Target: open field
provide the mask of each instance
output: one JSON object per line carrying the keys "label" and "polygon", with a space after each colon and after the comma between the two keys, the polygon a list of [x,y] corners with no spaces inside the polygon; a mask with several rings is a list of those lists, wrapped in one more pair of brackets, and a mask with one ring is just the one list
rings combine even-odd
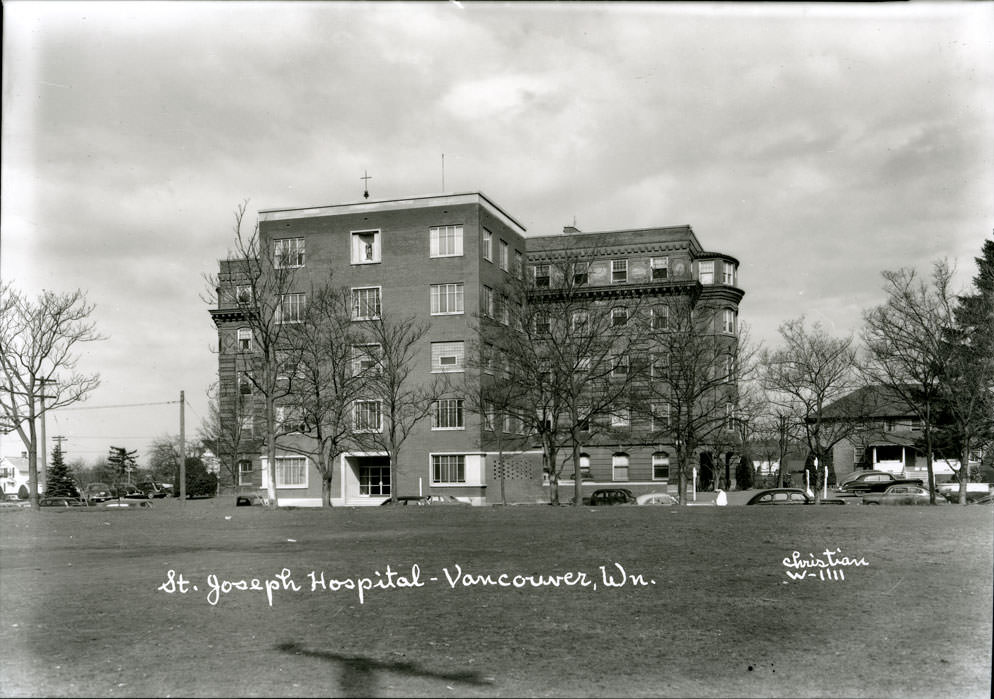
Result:
{"label": "open field", "polygon": [[[214,500],[157,502],[149,511],[17,511],[0,513],[0,685],[4,696],[880,696],[990,697],[994,512],[990,507],[653,508],[449,507],[273,511],[233,507],[231,497]],[[833,565],[827,578],[789,579],[783,560],[797,550],[805,560],[828,549],[867,565]],[[221,582],[258,579],[271,592],[233,589],[212,604],[212,574]],[[458,567],[507,586],[462,578],[450,585]],[[513,576],[547,576],[537,587]],[[547,577],[574,571],[555,588]],[[312,575],[326,584],[330,589],[312,591]]]}

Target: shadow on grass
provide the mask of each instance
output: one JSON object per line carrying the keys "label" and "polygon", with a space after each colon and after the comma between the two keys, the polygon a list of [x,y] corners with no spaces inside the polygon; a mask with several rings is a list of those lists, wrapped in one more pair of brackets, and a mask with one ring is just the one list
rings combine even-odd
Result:
{"label": "shadow on grass", "polygon": [[276,645],[277,650],[292,654],[320,658],[340,665],[342,670],[340,680],[341,696],[354,697],[375,697],[378,672],[392,672],[410,676],[479,685],[492,685],[494,680],[482,676],[477,672],[436,672],[425,669],[414,663],[393,661],[380,661],[364,656],[348,655],[326,651],[308,650],[297,643],[289,642]]}

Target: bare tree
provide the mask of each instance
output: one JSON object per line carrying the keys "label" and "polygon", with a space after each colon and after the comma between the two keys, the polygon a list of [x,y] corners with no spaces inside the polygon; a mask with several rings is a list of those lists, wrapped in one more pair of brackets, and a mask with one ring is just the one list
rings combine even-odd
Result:
{"label": "bare tree", "polygon": [[931,283],[919,278],[913,268],[883,272],[884,290],[887,296],[885,303],[864,313],[865,326],[862,334],[867,352],[863,370],[869,382],[885,387],[905,404],[921,422],[931,503],[935,505],[934,450],[934,433],[938,416],[937,407],[944,389],[943,381],[951,356],[951,345],[945,342],[945,330],[953,325],[953,308],[955,299],[950,289],[951,270],[944,262],[937,262],[934,267]]}
{"label": "bare tree", "polygon": [[288,339],[292,348],[287,350],[281,376],[287,383],[287,395],[292,402],[285,407],[292,412],[302,439],[295,440],[288,448],[295,449],[312,458],[322,477],[322,506],[329,504],[335,459],[358,443],[354,434],[353,409],[355,402],[363,397],[369,378],[377,376],[382,368],[380,347],[352,319],[352,302],[349,288],[332,286],[330,280],[326,285],[311,289],[303,323],[294,326]]}
{"label": "bare tree", "polygon": [[[221,385],[215,381],[208,390],[208,413],[199,427],[199,439],[216,453],[222,468],[226,474],[231,485],[235,486],[239,485],[240,471],[239,463],[241,455],[255,448],[255,442],[245,426],[243,418],[246,410],[246,402],[236,389],[235,395],[229,396],[227,402],[232,411],[226,414],[222,409]],[[178,450],[175,457],[178,461]]]}
{"label": "bare tree", "polygon": [[808,449],[819,465],[812,485],[816,501],[820,503],[823,474],[830,464],[829,456],[834,446],[857,430],[863,418],[863,412],[857,408],[845,413],[831,412],[828,407],[854,392],[859,385],[856,348],[852,337],[833,338],[817,322],[808,330],[802,317],[784,323],[779,327],[783,345],[775,351],[763,351],[761,362],[762,381],[772,403],[792,419],[802,424]]}
{"label": "bare tree", "polygon": [[99,384],[99,374],[83,374],[75,371],[78,359],[75,355],[81,344],[102,339],[89,319],[94,307],[86,301],[85,293],[79,290],[62,294],[44,290],[35,302],[20,294],[10,283],[0,284],[0,367],[2,374],[0,387],[0,431],[16,431],[28,453],[29,465],[29,496],[32,508],[38,508],[38,447],[37,420],[48,412],[84,400]]}
{"label": "bare tree", "polygon": [[[306,293],[296,290],[296,273],[304,264],[305,249],[295,245],[295,240],[267,240],[262,237],[258,222],[248,231],[244,230],[248,202],[242,202],[234,212],[233,241],[234,250],[230,259],[222,261],[221,270],[217,276],[208,276],[208,282],[215,295],[207,299],[218,304],[211,312],[218,324],[235,314],[238,322],[251,330],[248,348],[234,353],[238,379],[253,395],[252,404],[262,406],[261,419],[253,422],[261,426],[261,437],[265,447],[269,504],[277,508],[276,475],[277,441],[281,432],[276,413],[277,404],[288,395],[288,387],[280,375],[283,353],[293,348],[289,338],[293,324],[302,323],[307,302]],[[232,408],[222,407],[227,413],[233,412]]]}
{"label": "bare tree", "polygon": [[669,302],[666,326],[653,335],[649,348],[651,381],[650,410],[656,441],[674,440],[677,455],[679,499],[685,501],[688,478],[692,477],[695,457],[703,450],[737,442],[735,420],[739,410],[739,383],[747,379],[751,370],[754,351],[750,345],[744,328],[726,327],[721,309],[698,304],[694,297],[680,297]]}
{"label": "bare tree", "polygon": [[365,300],[353,298],[353,318],[361,318],[358,324],[366,345],[377,347],[370,357],[371,365],[364,375],[364,384],[360,398],[352,402],[353,437],[359,443],[386,453],[390,461],[391,501],[397,501],[397,474],[402,447],[416,426],[430,416],[437,403],[451,389],[444,374],[433,374],[428,381],[421,380],[417,360],[429,327],[412,316],[395,318],[381,312],[378,305],[374,308],[363,307]]}
{"label": "bare tree", "polygon": [[776,487],[781,488],[785,486],[784,476],[788,455],[804,438],[803,423],[784,409],[767,402],[752,421],[752,441],[754,453],[759,456],[768,464],[778,463]]}

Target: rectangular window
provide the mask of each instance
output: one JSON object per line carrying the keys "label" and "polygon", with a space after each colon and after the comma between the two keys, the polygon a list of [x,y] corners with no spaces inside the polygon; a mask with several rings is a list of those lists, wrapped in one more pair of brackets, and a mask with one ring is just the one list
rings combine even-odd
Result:
{"label": "rectangular window", "polygon": [[296,488],[307,487],[307,475],[306,458],[302,456],[278,456],[275,461],[276,483],[276,488]]}
{"label": "rectangular window", "polygon": [[245,460],[238,461],[238,486],[248,486],[252,485],[252,480],[253,466],[251,461]]}
{"label": "rectangular window", "polygon": [[629,367],[629,359],[627,355],[619,355],[615,357],[611,372],[611,376],[621,378],[627,376]]}
{"label": "rectangular window", "polygon": [[464,341],[455,341],[453,342],[431,342],[431,373],[463,372],[465,366]]}
{"label": "rectangular window", "polygon": [[551,332],[551,322],[548,314],[542,311],[537,311],[533,318],[533,329],[535,334],[540,335],[545,335]]}
{"label": "rectangular window", "polygon": [[523,279],[523,269],[524,267],[523,256],[521,252],[515,249],[514,254],[514,259],[513,272],[515,277],[519,279]]}
{"label": "rectangular window", "polygon": [[729,309],[724,309],[723,314],[722,329],[724,333],[733,334],[735,333],[735,314],[733,310]]}
{"label": "rectangular window", "polygon": [[281,268],[292,268],[303,267],[305,263],[305,245],[304,238],[274,239],[274,267],[278,269]]}
{"label": "rectangular window", "polygon": [[628,408],[622,408],[613,411],[611,417],[611,427],[615,429],[624,429],[630,427],[630,413]]}
{"label": "rectangular window", "polygon": [[500,239],[498,251],[499,255],[498,260],[498,264],[499,268],[505,271],[509,271],[509,247],[507,242]]}
{"label": "rectangular window", "polygon": [[387,496],[391,494],[390,477],[390,469],[389,465],[376,465],[372,466],[360,465],[358,469],[359,491],[362,496]]}
{"label": "rectangular window", "polygon": [[628,312],[627,308],[621,307],[617,307],[612,310],[611,315],[612,327],[620,327],[626,325],[628,321]]}
{"label": "rectangular window", "polygon": [[588,284],[589,272],[589,263],[585,262],[579,262],[572,265],[573,285],[580,286]]}
{"label": "rectangular window", "polygon": [[481,312],[484,317],[494,318],[494,292],[492,288],[484,285],[482,288],[481,303]]}
{"label": "rectangular window", "polygon": [[432,430],[439,430],[464,429],[463,414],[463,399],[442,399],[435,402],[432,417]]}
{"label": "rectangular window", "polygon": [[482,254],[484,260],[491,261],[493,260],[492,253],[492,249],[493,237],[492,232],[485,228],[483,228],[482,237]]}
{"label": "rectangular window", "polygon": [[460,314],[464,312],[464,283],[447,283],[430,285],[430,313],[433,315]]}
{"label": "rectangular window", "polygon": [[381,261],[380,235],[380,230],[371,230],[369,231],[356,231],[351,234],[352,241],[351,258],[352,264],[364,264],[377,263]]}
{"label": "rectangular window", "polygon": [[352,350],[352,365],[353,375],[358,376],[365,374],[374,374],[379,373],[380,368],[381,348],[380,344],[370,344],[366,345],[353,345]]}
{"label": "rectangular window", "polygon": [[669,470],[670,462],[667,454],[660,452],[652,454],[652,458],[653,480],[669,480]]}
{"label": "rectangular window", "polygon": [[651,310],[651,326],[653,330],[664,330],[668,329],[669,323],[669,306],[656,305]]}
{"label": "rectangular window", "polygon": [[276,421],[281,431],[286,433],[297,432],[306,432],[307,430],[303,420],[301,407],[298,405],[283,405],[279,406],[275,406],[276,416]]}
{"label": "rectangular window", "polygon": [[249,328],[239,328],[237,331],[237,335],[238,351],[249,351],[252,347],[252,330]]}
{"label": "rectangular window", "polygon": [[589,325],[589,313],[585,310],[579,310],[573,312],[571,316],[571,329],[574,334],[582,334],[587,332]]}
{"label": "rectangular window", "polygon": [[253,298],[252,287],[251,285],[238,285],[236,288],[236,302],[239,304],[250,304]]}
{"label": "rectangular window", "polygon": [[432,455],[432,481],[435,484],[452,483],[465,483],[465,456],[461,455]]}
{"label": "rectangular window", "polygon": [[540,264],[533,267],[534,279],[535,288],[546,288],[550,287],[550,266],[547,264]]}
{"label": "rectangular window", "polygon": [[612,456],[612,479],[616,481],[627,481],[629,478],[629,459],[627,454],[623,453],[618,453]]}
{"label": "rectangular window", "polygon": [[364,288],[356,288],[352,289],[352,320],[368,320],[379,319],[382,310],[381,305],[381,291],[380,287],[368,287]]}
{"label": "rectangular window", "polygon": [[282,295],[280,304],[276,311],[276,317],[275,319],[278,324],[300,323],[303,319],[305,303],[305,293],[290,293]]}
{"label": "rectangular window", "polygon": [[249,435],[253,434],[254,428],[254,416],[249,408],[241,417],[240,426],[241,430]]}
{"label": "rectangular window", "polygon": [[661,352],[655,352],[650,354],[650,377],[654,379],[664,379],[668,378],[669,372],[669,354]]}
{"label": "rectangular window", "polygon": [[510,321],[510,300],[508,296],[502,293],[499,297],[499,306],[497,314],[497,320],[505,325],[509,325]]}
{"label": "rectangular window", "polygon": [[671,411],[671,407],[669,403],[654,403],[651,405],[652,431],[660,431],[670,429],[671,425],[670,419]]}
{"label": "rectangular window", "polygon": [[612,260],[612,283],[625,283],[628,279],[628,260]]}
{"label": "rectangular window", "polygon": [[735,286],[735,265],[727,261],[724,262],[723,277],[723,281],[724,285]]}
{"label": "rectangular window", "polygon": [[462,256],[463,252],[463,225],[448,225],[442,226],[431,227],[429,231],[430,237],[430,257],[443,257]]}
{"label": "rectangular window", "polygon": [[699,263],[699,280],[702,285],[709,285],[714,284],[714,261],[703,261]]}
{"label": "rectangular window", "polygon": [[361,400],[354,403],[353,412],[353,427],[355,432],[380,432],[382,428],[382,419],[380,402],[375,400]]}
{"label": "rectangular window", "polygon": [[658,258],[651,258],[650,264],[653,280],[667,280],[668,278],[669,257],[660,257]]}

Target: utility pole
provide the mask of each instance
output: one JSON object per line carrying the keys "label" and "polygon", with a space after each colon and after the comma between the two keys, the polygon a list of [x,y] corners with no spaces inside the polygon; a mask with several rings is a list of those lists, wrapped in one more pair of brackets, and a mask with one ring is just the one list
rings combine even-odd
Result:
{"label": "utility pole", "polygon": [[39,475],[39,483],[47,483],[47,455],[46,432],[46,420],[45,399],[53,396],[46,396],[45,385],[55,383],[54,379],[42,378],[37,379],[41,385],[41,393],[40,397],[41,403],[41,423],[40,436],[41,458],[41,471]]}
{"label": "utility pole", "polygon": [[185,448],[185,392],[181,389],[180,394],[180,454],[179,477],[179,495],[181,502],[185,503],[186,497],[186,487]]}

